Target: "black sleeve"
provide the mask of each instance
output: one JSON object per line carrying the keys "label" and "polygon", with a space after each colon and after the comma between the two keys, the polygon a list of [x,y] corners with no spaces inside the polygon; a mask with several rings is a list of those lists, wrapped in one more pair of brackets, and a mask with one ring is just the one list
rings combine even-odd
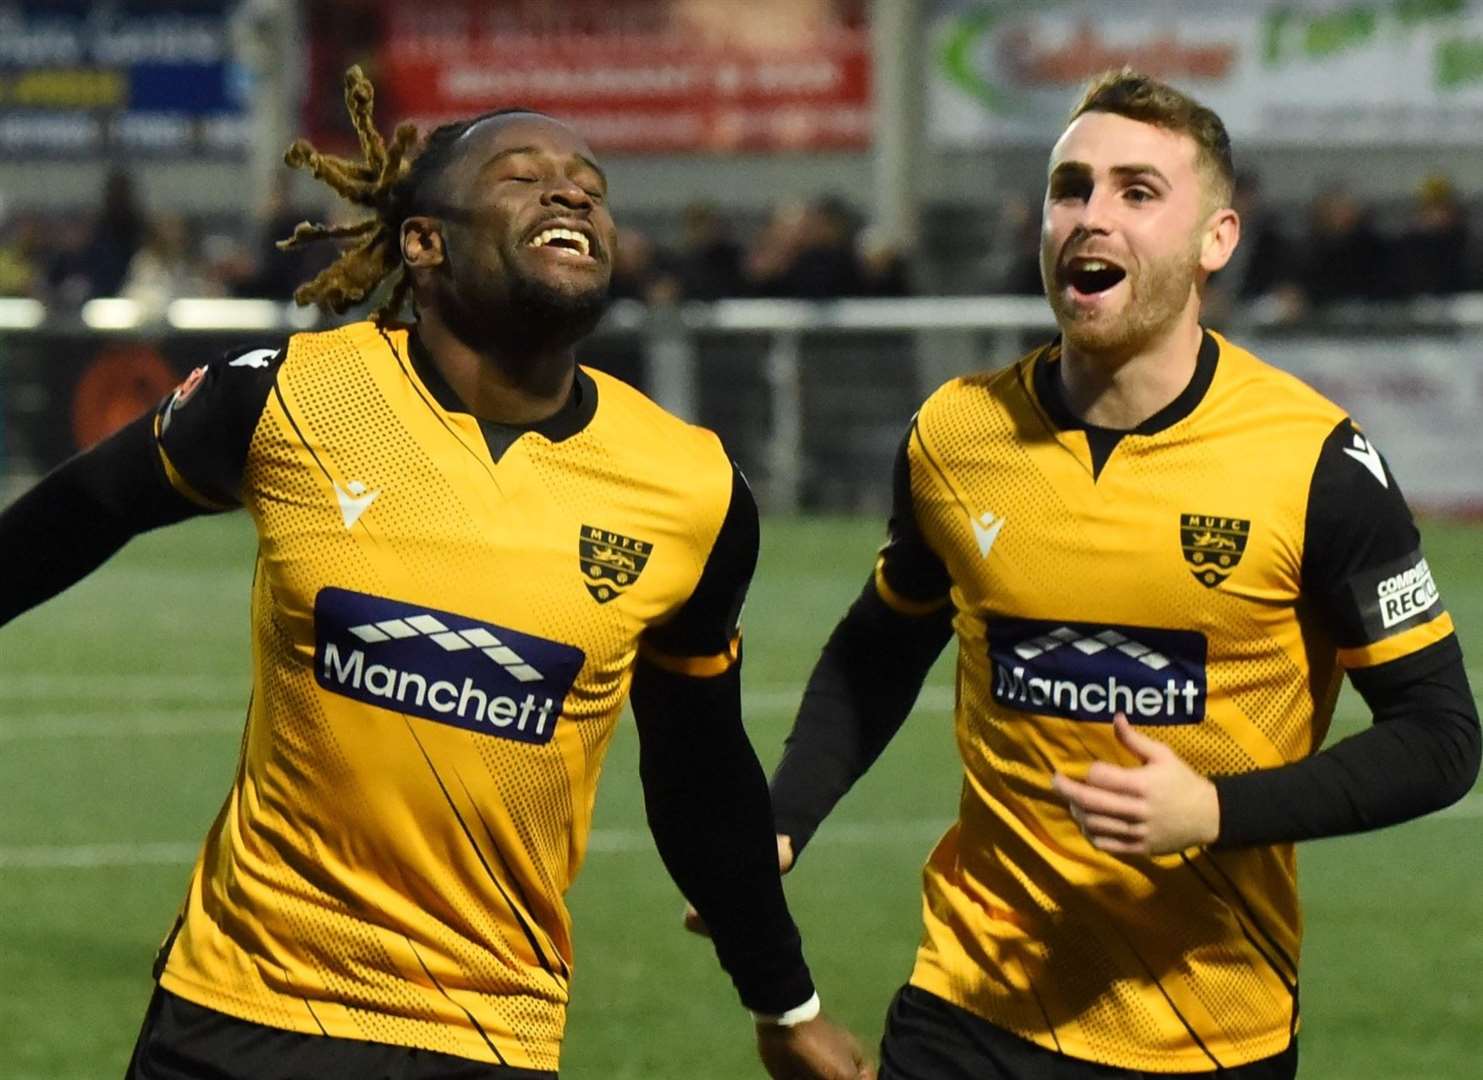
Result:
{"label": "black sleeve", "polygon": [[135,535],[206,511],[176,492],[166,477],[153,434],[155,415],[151,410],[93,448],[57,467],[0,515],[0,566],[5,567],[0,586],[0,625],[65,590],[96,569]]}
{"label": "black sleeve", "polygon": [[737,619],[757,560],[759,532],[756,505],[740,472],[734,472],[730,507],[693,594],[672,619],[645,634],[632,683],[631,700],[640,740],[640,772],[649,824],[664,864],[680,889],[706,921],[721,965],[733,980],[743,1004],[758,1013],[779,1014],[806,1002],[814,991],[798,934],[782,891],[765,776],[742,724],[739,654],[735,649]]}
{"label": "black sleeve", "polygon": [[728,655],[736,638],[739,618],[757,561],[760,539],[760,525],[755,500],[743,474],[732,464],[732,492],[727,511],[695,589],[680,609],[663,624],[649,628],[643,635],[643,649],[675,658],[698,658]]}
{"label": "black sleeve", "polygon": [[1480,753],[1479,719],[1457,639],[1451,632],[1433,641],[1426,628],[1443,613],[1441,599],[1421,551],[1418,531],[1393,476],[1369,440],[1346,419],[1331,433],[1320,454],[1310,490],[1302,571],[1302,593],[1338,647],[1352,681],[1374,714],[1373,726],[1305,759],[1286,766],[1215,779],[1221,807],[1220,847],[1285,842],[1356,832],[1405,821],[1461,799],[1477,778]]}
{"label": "black sleeve", "polygon": [[211,509],[227,509],[241,505],[241,483],[251,441],[288,347],[283,343],[234,349],[216,361],[195,370],[183,385],[164,403],[159,416],[159,442],[165,458],[176,475],[171,481],[185,485],[187,495]]}
{"label": "black sleeve", "polygon": [[632,705],[641,741],[640,770],[649,824],[664,864],[682,892],[706,921],[721,965],[731,977],[744,1005],[758,1013],[779,1014],[806,1002],[814,991],[798,932],[783,895],[765,775],[742,726],[739,662],[720,675],[701,677],[666,671],[641,657],[632,682]]}
{"label": "black sleeve", "polygon": [[837,802],[875,761],[908,716],[926,676],[952,634],[948,571],[920,533],[913,509],[906,441],[896,457],[891,523],[876,572],[831,635],[808,682],[798,716],[771,784],[777,830],[790,838],[797,856]]}

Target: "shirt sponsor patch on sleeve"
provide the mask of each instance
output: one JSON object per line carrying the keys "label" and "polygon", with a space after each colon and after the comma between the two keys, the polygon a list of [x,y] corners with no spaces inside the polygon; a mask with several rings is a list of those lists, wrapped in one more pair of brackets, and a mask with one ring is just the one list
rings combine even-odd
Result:
{"label": "shirt sponsor patch on sleeve", "polygon": [[1429,565],[1418,551],[1401,559],[1362,571],[1351,578],[1350,587],[1369,641],[1377,641],[1429,621],[1442,613],[1444,609]]}

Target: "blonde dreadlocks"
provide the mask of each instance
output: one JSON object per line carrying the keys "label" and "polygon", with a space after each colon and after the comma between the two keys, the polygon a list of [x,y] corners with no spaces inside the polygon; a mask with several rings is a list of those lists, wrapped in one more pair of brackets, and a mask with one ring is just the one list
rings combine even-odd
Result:
{"label": "blonde dreadlocks", "polygon": [[360,143],[363,159],[359,162],[319,153],[306,139],[295,140],[284,156],[290,167],[306,169],[352,203],[374,210],[373,216],[345,227],[301,222],[290,237],[276,244],[286,251],[316,240],[356,240],[333,264],[294,291],[294,300],[301,305],[317,304],[338,314],[365,300],[388,276],[395,279],[388,297],[372,316],[379,323],[396,318],[412,285],[401,261],[400,234],[404,220],[414,212],[425,183],[439,174],[450,159],[458,139],[474,125],[488,118],[536,111],[525,107],[504,108],[439,126],[429,134],[416,154],[410,152],[418,136],[415,125],[404,123],[396,127],[390,146],[384,142],[373,122],[374,87],[357,65],[345,73],[345,102]]}
{"label": "blonde dreadlocks", "polygon": [[277,243],[285,251],[321,239],[357,241],[322,272],[296,289],[293,300],[302,305],[315,304],[340,314],[366,298],[386,277],[396,276],[391,292],[374,317],[380,322],[394,317],[403,304],[410,284],[402,268],[399,237],[402,215],[394,209],[406,200],[398,198],[398,187],[412,174],[408,152],[419,135],[414,124],[399,124],[388,147],[373,122],[374,88],[357,65],[344,74],[345,102],[360,143],[363,159],[359,162],[320,153],[305,139],[295,140],[284,156],[290,167],[305,169],[351,203],[374,210],[373,216],[344,227],[304,222],[295,227],[292,236]]}

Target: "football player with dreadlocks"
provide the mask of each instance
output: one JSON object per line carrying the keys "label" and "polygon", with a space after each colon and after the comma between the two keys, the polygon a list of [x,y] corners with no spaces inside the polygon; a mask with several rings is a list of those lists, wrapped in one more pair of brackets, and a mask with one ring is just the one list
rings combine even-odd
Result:
{"label": "football player with dreadlocks", "polygon": [[[345,89],[364,160],[332,158],[299,140],[286,157],[371,214],[350,227],[299,226],[289,245],[324,238],[353,243],[295,297],[341,313],[390,284],[373,319],[236,352],[194,372],[158,409],[60,467],[0,516],[0,557],[17,566],[45,547],[45,569],[0,587],[0,625],[80,580],[136,534],[196,515],[245,507],[260,536],[252,598],[253,686],[236,780],[199,853],[178,917],[158,956],[154,991],[129,1077],[555,1077],[573,960],[565,893],[585,857],[598,772],[626,696],[634,702],[648,819],[665,866],[712,927],[717,955],[756,1020],[760,1053],[773,1076],[853,1079],[871,1074],[852,1038],[824,1017],[779,883],[767,785],[741,723],[738,616],[758,551],[754,498],[713,434],[672,417],[620,381],[577,365],[573,350],[603,312],[615,239],[604,174],[577,133],[544,114],[509,110],[439,127],[414,155],[417,132],[404,124],[386,144],[372,125],[372,85],[352,68]],[[410,296],[416,320],[394,321]]]}

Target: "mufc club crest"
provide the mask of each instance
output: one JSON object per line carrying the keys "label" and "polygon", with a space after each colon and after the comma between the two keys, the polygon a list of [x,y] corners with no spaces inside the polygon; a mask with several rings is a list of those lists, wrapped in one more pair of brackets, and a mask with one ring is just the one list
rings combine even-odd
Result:
{"label": "mufc club crest", "polygon": [[652,552],[652,544],[589,525],[582,525],[579,538],[579,562],[585,585],[590,595],[599,603],[606,603],[625,592],[640,576]]}
{"label": "mufc club crest", "polygon": [[1225,581],[1240,562],[1250,535],[1251,522],[1245,519],[1185,513],[1180,517],[1180,537],[1183,556],[1195,579],[1208,588],[1213,588]]}

